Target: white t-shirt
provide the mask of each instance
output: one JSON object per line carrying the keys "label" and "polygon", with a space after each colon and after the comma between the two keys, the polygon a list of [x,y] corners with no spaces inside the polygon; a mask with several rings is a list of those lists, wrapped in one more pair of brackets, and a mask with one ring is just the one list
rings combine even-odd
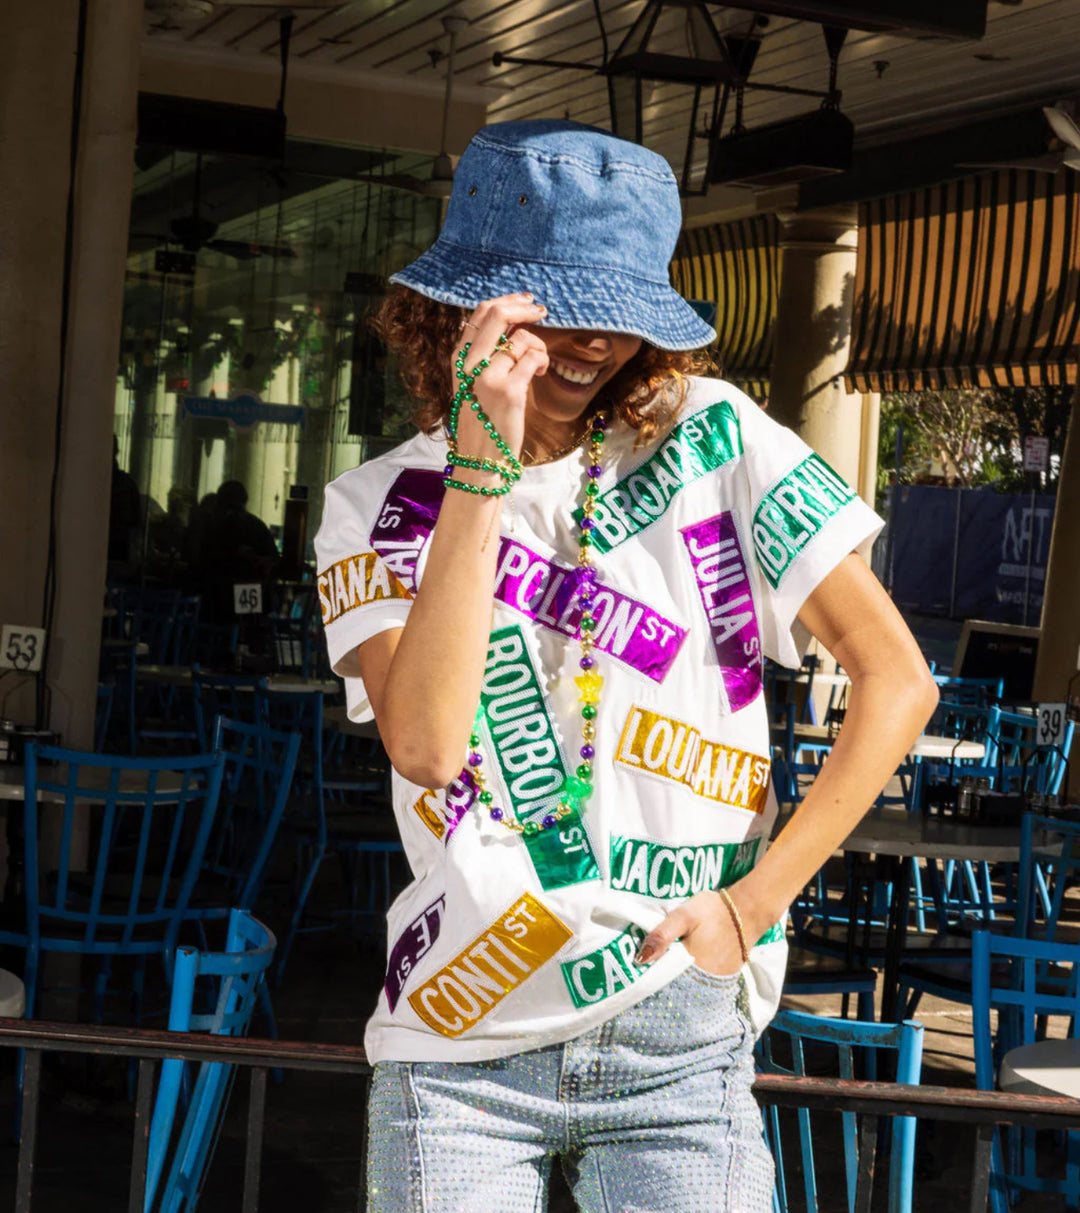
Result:
{"label": "white t-shirt", "polygon": [[[675,425],[649,447],[635,450],[633,432],[614,425],[608,432],[595,519],[595,655],[603,683],[596,725],[593,793],[583,810],[528,838],[488,818],[466,771],[446,790],[423,789],[393,773],[394,812],[414,878],[388,912],[388,976],[364,1040],[372,1061],[483,1060],[568,1040],[663,987],[692,962],[681,944],[646,969],[632,960],[642,938],[691,893],[735,882],[761,858],[777,809],[769,778],[769,730],[761,686],[763,655],[790,667],[801,661],[795,616],[814,587],[855,547],[880,529],[880,519],[799,439],[727,382],[694,378]],[[573,572],[586,459],[581,449],[559,461],[527,469],[502,514],[494,621],[482,693],[483,767],[496,804],[537,823],[557,805],[561,784],[577,765],[581,736]],[[357,646],[384,629],[404,626],[423,571],[442,496],[446,440],[420,435],[329,484],[317,546],[319,592],[331,663],[346,682],[349,716],[359,722],[373,715],[355,658]],[[753,1020],[760,1029],[776,1009],[787,946],[779,924],[754,946],[746,974]]]}

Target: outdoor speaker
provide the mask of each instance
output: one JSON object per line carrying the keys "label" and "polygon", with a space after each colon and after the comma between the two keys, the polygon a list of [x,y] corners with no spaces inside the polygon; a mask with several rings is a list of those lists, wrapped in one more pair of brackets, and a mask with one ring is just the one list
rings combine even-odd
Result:
{"label": "outdoor speaker", "polygon": [[855,127],[839,110],[824,108],[766,126],[734,132],[715,141],[711,148],[708,176],[709,183],[769,188],[842,172],[851,167]]}

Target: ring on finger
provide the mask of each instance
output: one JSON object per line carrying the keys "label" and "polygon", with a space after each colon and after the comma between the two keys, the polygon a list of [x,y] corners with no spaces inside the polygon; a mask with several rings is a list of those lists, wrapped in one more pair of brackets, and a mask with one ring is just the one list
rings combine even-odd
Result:
{"label": "ring on finger", "polygon": [[462,328],[470,328],[479,331],[479,326],[476,324],[468,320],[464,320],[462,323]]}
{"label": "ring on finger", "polygon": [[511,343],[497,347],[493,352],[491,358],[498,354],[505,354],[511,358],[512,362],[516,364],[519,358]]}

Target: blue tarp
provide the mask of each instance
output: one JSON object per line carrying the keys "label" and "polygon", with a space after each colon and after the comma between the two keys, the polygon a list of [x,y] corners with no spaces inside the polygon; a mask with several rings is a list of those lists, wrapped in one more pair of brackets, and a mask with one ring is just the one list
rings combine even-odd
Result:
{"label": "blue tarp", "polygon": [[891,585],[893,598],[902,608],[921,613],[959,618],[977,618],[1001,622],[1037,624],[1040,619],[1055,500],[1053,496],[1025,494],[1006,495],[983,489],[963,490],[911,485],[900,489],[890,511]]}

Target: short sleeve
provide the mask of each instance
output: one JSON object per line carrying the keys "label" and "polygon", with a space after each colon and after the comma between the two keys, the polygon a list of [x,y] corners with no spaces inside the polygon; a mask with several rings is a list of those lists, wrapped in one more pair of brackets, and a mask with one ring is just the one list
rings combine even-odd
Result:
{"label": "short sleeve", "polygon": [[358,646],[384,630],[404,627],[414,596],[373,546],[371,536],[385,487],[375,465],[367,465],[349,472],[328,485],[325,492],[323,518],[314,544],[318,569],[317,590],[330,662],[334,672],[345,679],[349,718],[358,721],[372,719],[373,713],[360,674],[356,653]]}
{"label": "short sleeve", "polygon": [[772,420],[762,408],[740,393],[737,400],[743,451],[743,467],[748,481],[750,526],[762,600],[763,649],[768,657],[787,667],[798,667],[810,636],[797,620],[798,612],[812,592],[839,563],[865,541],[877,537],[884,523],[841,477],[794,432]]}

